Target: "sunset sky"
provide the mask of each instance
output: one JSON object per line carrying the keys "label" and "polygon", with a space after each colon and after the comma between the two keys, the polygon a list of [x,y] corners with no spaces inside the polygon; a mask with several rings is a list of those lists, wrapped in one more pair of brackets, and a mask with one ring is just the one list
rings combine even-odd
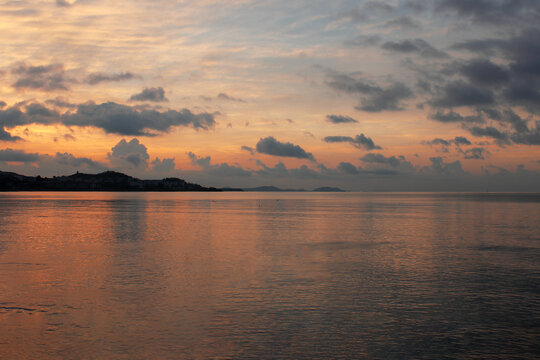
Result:
{"label": "sunset sky", "polygon": [[77,171],[95,173],[110,169],[143,178],[178,177],[205,185],[243,187],[266,185],[308,189],[320,186],[336,186],[350,190],[393,190],[540,191],[540,2],[535,0],[468,0],[307,1],[283,0],[262,1],[68,0],[27,1],[0,1],[0,170],[40,176],[66,175]]}

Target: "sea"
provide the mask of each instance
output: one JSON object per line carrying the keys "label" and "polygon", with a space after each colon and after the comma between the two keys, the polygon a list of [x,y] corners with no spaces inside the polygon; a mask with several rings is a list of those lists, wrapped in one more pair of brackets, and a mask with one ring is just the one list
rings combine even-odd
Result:
{"label": "sea", "polygon": [[219,193],[16,192],[0,194],[0,359],[540,359],[540,194],[496,193],[289,193],[225,192]]}

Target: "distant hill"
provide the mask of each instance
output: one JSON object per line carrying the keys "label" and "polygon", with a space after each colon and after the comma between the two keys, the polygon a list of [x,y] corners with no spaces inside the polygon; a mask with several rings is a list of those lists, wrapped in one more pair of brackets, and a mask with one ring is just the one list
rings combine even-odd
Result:
{"label": "distant hill", "polygon": [[347,190],[345,190],[335,187],[320,187],[313,190],[311,191],[316,192],[347,192]]}
{"label": "distant hill", "polygon": [[273,186],[259,186],[261,187],[247,188],[243,189],[244,191],[251,192],[304,192],[307,190],[301,189],[283,189]]}
{"label": "distant hill", "polygon": [[35,177],[25,176],[10,172],[4,172],[0,171],[0,191],[222,191],[213,187],[204,187],[200,185],[189,183],[181,179],[175,178],[167,178],[160,180],[143,180],[132,177],[122,173],[112,171],[108,171],[97,174],[91,174],[77,173],[72,175],[49,178],[38,176]]}
{"label": "distant hill", "polygon": [[[243,189],[243,191],[250,192],[309,192],[304,189],[283,189],[273,186],[259,186],[261,187],[247,188]],[[347,191],[336,187],[318,187],[310,192],[345,192]],[[242,191],[239,189],[222,189],[225,191]]]}

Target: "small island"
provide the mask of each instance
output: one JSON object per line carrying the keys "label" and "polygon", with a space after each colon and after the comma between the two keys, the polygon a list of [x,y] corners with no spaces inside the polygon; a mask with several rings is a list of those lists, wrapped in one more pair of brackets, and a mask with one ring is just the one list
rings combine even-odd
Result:
{"label": "small island", "polygon": [[178,178],[167,178],[160,180],[143,180],[121,173],[113,171],[107,171],[97,174],[92,174],[78,173],[67,176],[57,176],[50,178],[38,176],[34,177],[21,175],[11,172],[4,172],[0,171],[0,191],[222,191],[213,187],[204,187],[200,185],[187,182]]}

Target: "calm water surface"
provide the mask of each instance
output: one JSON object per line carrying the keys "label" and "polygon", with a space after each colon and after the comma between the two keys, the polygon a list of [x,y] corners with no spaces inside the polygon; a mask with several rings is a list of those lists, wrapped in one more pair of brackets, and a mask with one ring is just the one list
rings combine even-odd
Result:
{"label": "calm water surface", "polygon": [[406,194],[345,193],[337,194],[281,193],[0,193],[0,359],[407,359],[538,358],[540,354],[540,194]]}

